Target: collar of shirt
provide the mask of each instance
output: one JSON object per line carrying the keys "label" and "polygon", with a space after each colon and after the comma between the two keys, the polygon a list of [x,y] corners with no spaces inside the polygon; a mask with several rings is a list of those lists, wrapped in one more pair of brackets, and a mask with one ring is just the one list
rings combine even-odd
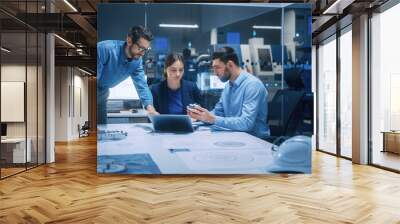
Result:
{"label": "collar of shirt", "polygon": [[126,42],[121,46],[120,51],[120,55],[124,62],[129,62],[129,61],[126,55],[125,50],[127,44]]}
{"label": "collar of shirt", "polygon": [[246,73],[243,71],[241,71],[238,77],[233,82],[229,81],[230,87],[236,88],[240,86],[243,81],[244,81],[246,77]]}
{"label": "collar of shirt", "polygon": [[168,91],[168,93],[172,94],[176,94],[181,92],[181,87],[177,89],[174,90],[167,87]]}

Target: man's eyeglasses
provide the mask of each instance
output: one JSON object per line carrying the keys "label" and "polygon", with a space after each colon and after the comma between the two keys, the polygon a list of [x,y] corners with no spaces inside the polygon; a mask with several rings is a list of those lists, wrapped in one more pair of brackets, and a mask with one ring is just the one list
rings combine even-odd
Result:
{"label": "man's eyeglasses", "polygon": [[135,44],[139,47],[138,48],[139,52],[143,52],[146,53],[150,51],[151,49],[151,47],[145,48],[141,46],[136,42]]}

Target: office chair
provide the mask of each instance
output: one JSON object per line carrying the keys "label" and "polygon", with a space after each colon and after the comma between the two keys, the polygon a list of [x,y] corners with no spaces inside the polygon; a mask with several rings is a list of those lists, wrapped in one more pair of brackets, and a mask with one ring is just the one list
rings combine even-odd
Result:
{"label": "office chair", "polygon": [[87,137],[89,134],[90,127],[89,122],[90,121],[85,121],[84,126],[83,124],[80,128],[80,125],[78,125],[79,137],[79,138],[83,137]]}
{"label": "office chair", "polygon": [[301,124],[303,119],[303,99],[305,95],[304,86],[301,79],[300,74],[297,69],[288,69],[285,73],[285,81],[288,87],[289,88],[283,89],[279,89],[276,93],[272,100],[268,104],[268,111],[267,122],[270,128],[270,136],[264,139],[265,140],[278,145],[285,140],[297,134],[298,128]]}
{"label": "office chair", "polygon": [[297,127],[301,123],[302,117],[302,105],[301,101],[305,94],[305,91],[289,90],[283,89],[285,90],[278,90],[272,101],[268,104],[268,116],[267,121],[270,128],[270,136],[266,140],[270,142],[275,141],[278,137],[285,136],[292,136],[296,134]]}

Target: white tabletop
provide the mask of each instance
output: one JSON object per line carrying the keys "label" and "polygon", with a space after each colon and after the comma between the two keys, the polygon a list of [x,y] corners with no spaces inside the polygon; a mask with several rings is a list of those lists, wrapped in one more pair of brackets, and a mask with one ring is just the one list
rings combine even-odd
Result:
{"label": "white tabletop", "polygon": [[[10,138],[12,137],[8,138],[8,137],[4,139],[1,139],[1,143],[9,143],[13,144],[18,143],[25,142],[26,139],[24,138]],[[27,138],[28,141],[30,141],[30,138]]]}
{"label": "white tabletop", "polygon": [[[121,130],[125,131],[129,134],[125,139],[112,141],[98,141],[97,151],[98,155],[123,155],[145,153],[149,154],[157,165],[163,174],[211,173],[237,174],[242,173],[266,173],[266,168],[272,164],[272,144],[243,132],[212,132],[206,128],[201,128],[195,132],[186,134],[156,133],[151,132],[142,127],[151,127],[151,124],[108,124],[108,125],[98,125],[99,130]],[[171,149],[183,150],[180,152],[171,152]]]}

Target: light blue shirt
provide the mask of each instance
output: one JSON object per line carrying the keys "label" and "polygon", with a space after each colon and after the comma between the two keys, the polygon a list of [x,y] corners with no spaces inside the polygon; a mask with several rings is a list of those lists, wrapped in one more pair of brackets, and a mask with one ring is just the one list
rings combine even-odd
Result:
{"label": "light blue shirt", "polygon": [[153,100],[151,92],[148,86],[146,81],[142,63],[142,58],[135,60],[129,61],[125,54],[125,42],[118,40],[107,40],[97,43],[97,85],[99,89],[108,89],[113,87],[117,85],[124,80],[130,76],[132,79],[134,84],[142,103],[145,108],[149,105],[153,105]]}
{"label": "light blue shirt", "polygon": [[242,131],[258,137],[263,138],[270,135],[270,131],[266,122],[267,116],[267,99],[268,93],[262,82],[257,78],[250,74],[242,70],[241,72],[234,82],[228,82],[223,91],[221,97],[212,112],[216,117],[214,124],[210,127],[214,130],[221,130]]}

